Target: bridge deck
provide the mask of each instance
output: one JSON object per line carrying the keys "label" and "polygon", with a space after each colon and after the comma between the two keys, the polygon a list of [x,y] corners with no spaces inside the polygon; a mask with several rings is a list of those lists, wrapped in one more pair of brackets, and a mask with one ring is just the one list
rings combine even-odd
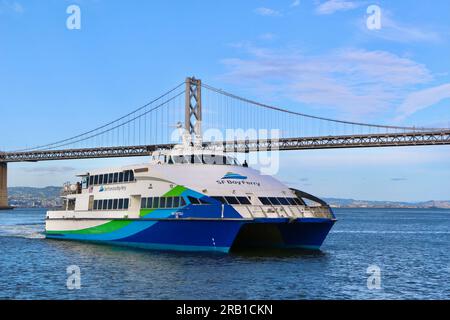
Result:
{"label": "bridge deck", "polygon": [[[254,140],[219,142],[212,143],[204,142],[205,149],[224,148],[228,152],[248,152],[272,150],[278,150],[282,151],[291,150],[324,149],[347,148],[388,147],[403,146],[449,145],[450,145],[450,129],[442,131],[411,132],[401,133],[366,134],[358,135],[326,136],[291,138],[282,138],[278,140]],[[159,145],[127,146],[57,150],[43,150],[24,152],[10,152],[0,153],[0,162],[31,162],[55,160],[82,159],[123,157],[144,156],[150,155],[153,151],[172,148],[174,144],[161,144]]]}

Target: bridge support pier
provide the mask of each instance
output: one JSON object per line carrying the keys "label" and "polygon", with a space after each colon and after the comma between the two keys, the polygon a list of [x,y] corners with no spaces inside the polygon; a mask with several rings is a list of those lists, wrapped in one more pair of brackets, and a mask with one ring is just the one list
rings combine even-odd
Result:
{"label": "bridge support pier", "polygon": [[10,209],[12,208],[8,206],[8,201],[7,182],[7,163],[5,162],[0,162],[0,210]]}

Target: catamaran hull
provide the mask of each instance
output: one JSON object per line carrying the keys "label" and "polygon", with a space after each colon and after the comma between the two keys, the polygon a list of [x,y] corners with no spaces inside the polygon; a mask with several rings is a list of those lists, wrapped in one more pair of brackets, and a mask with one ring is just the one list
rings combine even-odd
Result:
{"label": "catamaran hull", "polygon": [[65,231],[51,231],[51,228],[47,228],[46,237],[50,239],[84,241],[109,244],[129,246],[140,248],[160,250],[191,251],[210,251],[227,253],[231,250],[242,248],[253,248],[310,249],[319,250],[335,221],[331,219],[316,219],[306,218],[293,220],[281,218],[279,219],[256,219],[252,220],[238,219],[217,219],[195,220],[170,219],[157,221],[147,220],[124,220],[102,221],[96,226],[75,230],[67,230],[67,221],[72,226],[79,224],[85,226],[90,221],[71,220],[47,221],[48,225],[60,228],[66,226]]}

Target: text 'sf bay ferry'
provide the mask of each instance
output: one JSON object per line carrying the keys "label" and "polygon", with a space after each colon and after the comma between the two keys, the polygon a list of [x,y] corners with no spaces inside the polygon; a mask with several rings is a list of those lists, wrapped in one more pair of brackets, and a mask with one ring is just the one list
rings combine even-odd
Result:
{"label": "text 'sf bay ferry'", "polygon": [[304,192],[290,188],[270,176],[263,175],[245,165],[240,165],[236,159],[223,152],[207,151],[194,146],[183,136],[183,143],[170,150],[153,153],[150,163],[125,167],[91,171],[80,175],[82,182],[74,185],[66,185],[63,192],[63,207],[61,211],[48,211],[46,218],[46,237],[54,239],[87,241],[131,246],[154,249],[192,251],[213,251],[228,252],[232,249],[246,247],[319,249],[336,220],[329,206],[323,201]]}

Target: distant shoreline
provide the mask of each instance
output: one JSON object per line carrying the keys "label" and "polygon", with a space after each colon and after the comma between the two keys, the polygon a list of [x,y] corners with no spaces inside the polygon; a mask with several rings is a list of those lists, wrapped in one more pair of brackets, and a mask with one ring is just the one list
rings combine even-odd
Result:
{"label": "distant shoreline", "polygon": [[[42,209],[45,208],[51,208],[55,209],[61,207],[61,199],[60,195],[61,191],[61,187],[50,186],[42,188],[28,187],[12,187],[8,188],[9,198],[9,205],[15,208],[21,209],[30,208]],[[404,201],[381,201],[347,199],[328,197],[321,198],[328,203],[333,208],[364,209],[444,209],[450,209],[450,200],[437,200],[410,202]]]}

